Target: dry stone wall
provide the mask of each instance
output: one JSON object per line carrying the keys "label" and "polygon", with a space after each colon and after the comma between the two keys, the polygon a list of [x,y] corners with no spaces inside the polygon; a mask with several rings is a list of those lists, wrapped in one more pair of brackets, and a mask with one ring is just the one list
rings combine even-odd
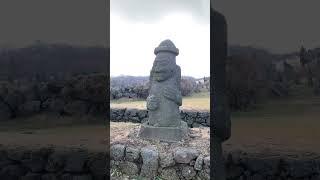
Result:
{"label": "dry stone wall", "polygon": [[318,156],[310,157],[291,157],[284,155],[274,155],[269,156],[265,154],[248,154],[244,152],[239,151],[233,152],[225,153],[225,162],[227,173],[227,179],[234,180],[232,179],[268,180],[278,179],[289,180],[316,180],[320,179],[320,159]]}
{"label": "dry stone wall", "polygon": [[[210,157],[199,153],[196,149],[186,148],[180,148],[173,152],[164,154],[159,152],[157,148],[151,147],[143,147],[139,148],[130,146],[125,144],[115,144],[111,146],[111,161],[107,160],[105,152],[93,152],[83,149],[58,149],[49,147],[45,148],[32,149],[21,147],[10,147],[0,146],[0,179],[7,180],[92,180],[103,180],[108,179],[109,172],[106,167],[109,162],[112,168],[117,168],[122,172],[132,176],[143,176],[148,177],[157,176],[166,179],[209,179]],[[300,157],[296,158],[285,156],[269,156],[262,154],[249,154],[240,151],[224,152],[225,163],[227,171],[227,180],[249,179],[256,180],[271,180],[276,179],[285,180],[289,179],[294,180],[320,180],[320,160],[319,156],[315,156],[307,158]]]}
{"label": "dry stone wall", "polygon": [[40,113],[44,113],[56,115],[81,116],[87,115],[92,116],[105,116],[108,111],[107,98],[108,93],[106,89],[107,79],[107,75],[103,74],[92,74],[94,75],[76,76],[70,79],[62,81],[38,82],[0,82],[0,121],[9,120],[19,117],[24,117],[36,115]]}
{"label": "dry stone wall", "polygon": [[121,172],[131,177],[138,176],[151,179],[155,177],[160,177],[167,180],[192,179],[198,178],[203,179],[210,179],[210,157],[199,154],[201,153],[197,149],[187,148],[178,148],[173,152],[159,152],[157,148],[153,146],[141,147],[142,148],[128,146],[120,144],[116,144],[111,147],[111,168],[116,169]]}
{"label": "dry stone wall", "polygon": [[[137,109],[117,108],[112,108],[110,111],[110,120],[114,122],[125,122],[142,123],[147,121],[148,117],[148,111],[143,109]],[[199,127],[204,126],[209,127],[210,125],[210,112],[206,111],[201,111],[185,110],[181,110],[180,113],[181,119],[187,123],[189,127]]]}
{"label": "dry stone wall", "polygon": [[63,150],[59,150],[52,148],[29,149],[20,147],[11,148],[0,147],[0,179],[3,180],[103,180],[108,179],[109,172],[106,170],[107,160],[105,152],[90,152],[83,149]]}
{"label": "dry stone wall", "polygon": [[[159,153],[157,149],[153,147],[133,148],[129,146],[120,144],[116,144],[111,147],[111,168],[116,169],[125,174],[132,177],[140,176],[149,178],[158,177],[168,180],[191,179],[201,179],[203,180],[210,179],[210,156],[205,156],[199,153],[196,149],[186,148],[177,148],[177,150],[173,152],[167,152],[164,154]],[[263,155],[254,155],[238,151],[224,152],[224,161],[225,163],[227,180],[282,180],[299,180],[320,180],[320,158],[316,159],[304,159],[298,158],[293,159],[288,157],[274,156],[270,157]]]}

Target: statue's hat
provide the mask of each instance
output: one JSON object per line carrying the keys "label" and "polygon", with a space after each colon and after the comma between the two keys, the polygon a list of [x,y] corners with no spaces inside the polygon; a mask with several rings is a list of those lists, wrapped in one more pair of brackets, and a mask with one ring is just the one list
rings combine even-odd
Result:
{"label": "statue's hat", "polygon": [[175,46],[171,40],[167,39],[163,41],[159,44],[159,46],[155,48],[154,53],[154,54],[158,54],[160,52],[169,52],[173,53],[177,56],[179,53],[179,49],[175,47]]}

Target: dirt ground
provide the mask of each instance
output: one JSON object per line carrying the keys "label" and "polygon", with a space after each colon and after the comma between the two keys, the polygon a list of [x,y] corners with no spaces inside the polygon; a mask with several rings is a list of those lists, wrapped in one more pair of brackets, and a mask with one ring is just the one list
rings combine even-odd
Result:
{"label": "dirt ground", "polygon": [[[292,132],[287,131],[292,127],[288,125],[287,129],[283,129],[282,127],[274,128],[259,126],[244,124],[240,125],[237,122],[232,129],[232,137],[222,145],[225,151],[238,151],[240,150],[252,154],[270,156],[282,156],[294,158],[320,158],[320,143],[317,143],[316,137],[312,138],[312,134],[291,134],[298,131],[292,128]],[[191,133],[194,138],[190,138],[181,143],[175,143],[171,144],[152,141],[145,141],[136,137],[139,129],[139,124],[127,123],[111,123],[110,131],[111,144],[122,143],[130,144],[132,146],[142,146],[153,145],[157,146],[160,151],[167,151],[173,149],[178,146],[183,147],[193,147],[197,149],[201,149],[203,153],[207,155],[210,150],[210,132],[208,128],[192,128]],[[315,134],[319,137],[319,133]]]}
{"label": "dirt ground", "polygon": [[127,144],[134,147],[156,146],[160,152],[166,152],[170,151],[172,152],[175,148],[180,147],[188,147],[196,149],[200,151],[204,155],[209,155],[210,151],[210,131],[208,127],[202,128],[193,128],[189,129],[189,136],[181,142],[173,143],[169,143],[157,141],[144,140],[138,137],[139,130],[140,128],[140,124],[128,123],[113,123],[113,121],[110,125],[110,136],[111,142],[110,140],[111,145],[120,143],[121,144]]}
{"label": "dirt ground", "polygon": [[105,151],[107,148],[107,143],[106,139],[107,135],[107,132],[104,127],[100,126],[86,126],[80,127],[57,128],[42,130],[25,131],[5,132],[0,132],[0,144],[4,145],[15,146],[37,147],[48,146],[68,147],[75,148],[86,148],[95,151]]}

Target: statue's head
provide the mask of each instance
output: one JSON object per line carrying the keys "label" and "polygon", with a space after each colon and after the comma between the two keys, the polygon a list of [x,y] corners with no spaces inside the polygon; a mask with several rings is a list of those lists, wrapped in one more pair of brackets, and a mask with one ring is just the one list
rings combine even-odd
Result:
{"label": "statue's head", "polygon": [[163,40],[157,48],[155,48],[154,52],[156,55],[155,61],[154,61],[151,73],[152,78],[157,81],[159,82],[164,81],[168,79],[174,75],[176,68],[176,57],[179,53],[179,51],[172,42],[173,41],[167,40]]}
{"label": "statue's head", "polygon": [[175,60],[173,60],[169,58],[161,59],[157,59],[157,57],[155,61],[154,61],[151,73],[152,73],[152,78],[157,81],[159,82],[164,81],[168,79],[174,75],[174,73],[176,65],[174,61]]}

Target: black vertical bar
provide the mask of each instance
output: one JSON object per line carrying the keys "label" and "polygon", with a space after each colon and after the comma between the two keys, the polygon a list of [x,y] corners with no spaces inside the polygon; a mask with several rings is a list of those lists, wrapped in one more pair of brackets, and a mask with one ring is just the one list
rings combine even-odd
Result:
{"label": "black vertical bar", "polygon": [[210,41],[211,42],[210,46],[211,52],[210,59],[211,63],[210,82],[211,86],[210,93],[211,100],[210,101],[210,111],[211,109],[210,122],[211,120],[210,127],[211,151],[211,169],[210,174],[213,179],[218,180],[222,180],[226,179],[225,168],[223,160],[222,147],[222,143],[226,140],[230,138],[231,132],[230,126],[231,126],[227,103],[226,98],[226,68],[227,46],[227,25],[224,16],[219,13],[215,11],[211,8],[211,13],[210,26],[211,30]]}

